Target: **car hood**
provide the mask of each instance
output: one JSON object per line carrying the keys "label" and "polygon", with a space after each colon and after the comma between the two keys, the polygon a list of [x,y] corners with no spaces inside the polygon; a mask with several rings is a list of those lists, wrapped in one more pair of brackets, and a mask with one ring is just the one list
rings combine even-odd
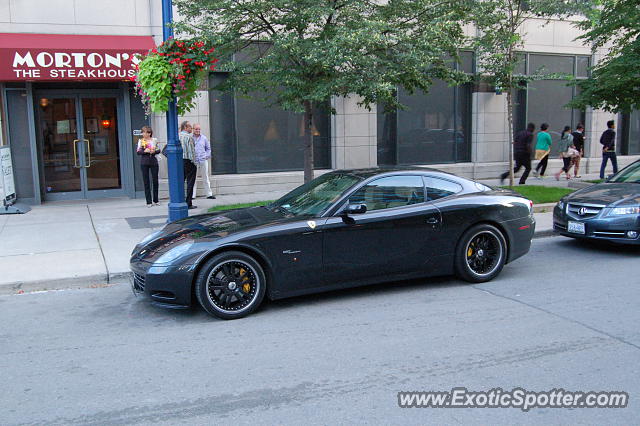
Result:
{"label": "car hood", "polygon": [[591,204],[610,205],[620,205],[631,204],[636,205],[640,204],[640,184],[634,183],[602,183],[593,185],[575,192],[567,197],[566,201],[570,202]]}
{"label": "car hood", "polygon": [[153,239],[135,248],[132,257],[138,260],[153,261],[172,248],[182,244],[204,242],[224,237],[253,228],[298,220],[300,219],[282,212],[270,210],[265,207],[250,207],[198,215],[179,220],[166,225]]}

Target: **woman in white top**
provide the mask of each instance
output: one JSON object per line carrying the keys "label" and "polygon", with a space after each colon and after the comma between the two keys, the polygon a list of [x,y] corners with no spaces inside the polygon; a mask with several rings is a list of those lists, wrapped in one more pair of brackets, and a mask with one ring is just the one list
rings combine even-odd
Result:
{"label": "woman in white top", "polygon": [[[153,132],[150,126],[143,126],[141,130],[144,138],[139,139],[137,147],[137,154],[141,156],[140,161],[144,185],[147,208],[154,205],[159,205],[158,196],[158,173],[159,167],[156,155],[160,152],[158,146],[157,139],[152,137]],[[152,197],[151,184],[150,180],[153,184],[153,195]],[[151,173],[151,179],[149,175]]]}

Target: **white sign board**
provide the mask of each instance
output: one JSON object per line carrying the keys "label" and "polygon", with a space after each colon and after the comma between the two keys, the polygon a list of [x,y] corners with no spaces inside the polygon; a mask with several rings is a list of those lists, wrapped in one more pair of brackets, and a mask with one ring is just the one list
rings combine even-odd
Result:
{"label": "white sign board", "polygon": [[2,198],[4,206],[13,204],[16,199],[13,171],[12,165],[11,152],[9,146],[0,147],[0,173],[2,181],[2,185],[3,189],[2,194]]}

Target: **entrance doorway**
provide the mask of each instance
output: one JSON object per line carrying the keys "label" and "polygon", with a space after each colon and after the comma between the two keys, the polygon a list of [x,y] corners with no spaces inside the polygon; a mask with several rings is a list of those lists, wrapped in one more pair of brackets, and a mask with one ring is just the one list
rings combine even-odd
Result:
{"label": "entrance doorway", "polygon": [[44,200],[55,200],[85,199],[124,196],[124,171],[122,154],[126,148],[122,141],[119,117],[122,116],[118,94],[99,94],[91,93],[70,95],[68,91],[36,92],[37,141],[41,153]]}

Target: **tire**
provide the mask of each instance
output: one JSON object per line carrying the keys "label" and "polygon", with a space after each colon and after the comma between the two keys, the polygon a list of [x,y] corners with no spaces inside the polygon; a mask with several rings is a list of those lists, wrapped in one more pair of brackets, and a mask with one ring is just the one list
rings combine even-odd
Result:
{"label": "tire", "polygon": [[209,314],[224,319],[237,319],[248,315],[257,309],[264,297],[266,289],[266,280],[264,272],[260,264],[252,257],[244,253],[235,251],[229,251],[217,255],[207,261],[201,269],[197,277],[195,287],[195,293],[200,304]]}
{"label": "tire", "polygon": [[465,232],[458,242],[456,249],[454,264],[456,275],[462,279],[474,283],[478,283],[490,281],[500,273],[506,261],[507,252],[505,239],[503,235],[496,227],[486,224],[480,224],[472,227]]}

